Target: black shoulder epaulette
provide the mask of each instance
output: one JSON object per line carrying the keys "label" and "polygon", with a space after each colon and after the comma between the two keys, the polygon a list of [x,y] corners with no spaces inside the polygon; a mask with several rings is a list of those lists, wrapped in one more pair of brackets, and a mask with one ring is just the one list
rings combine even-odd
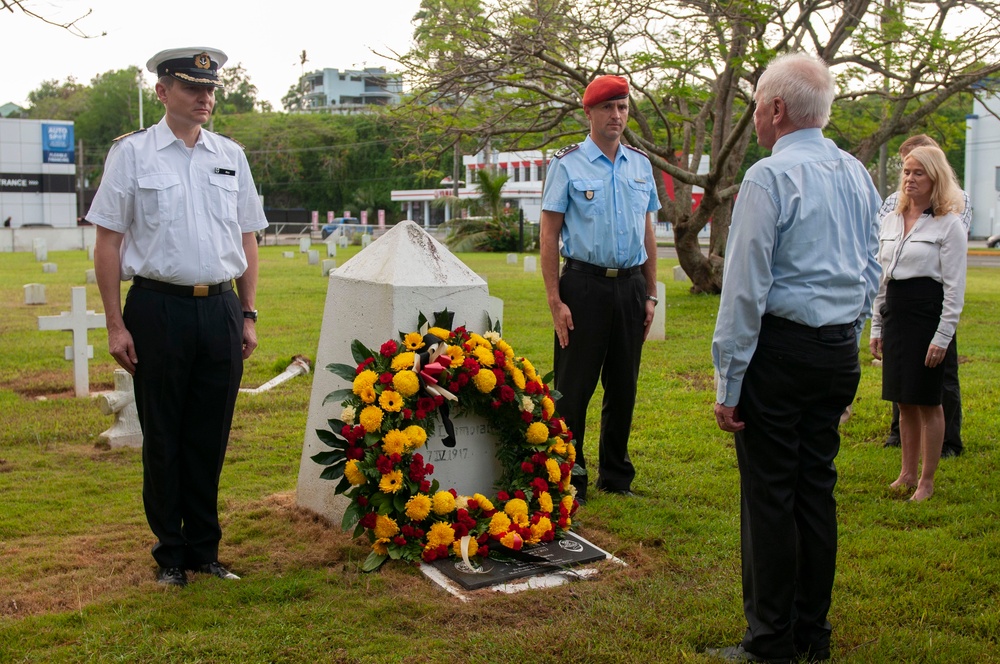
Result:
{"label": "black shoulder epaulette", "polygon": [[116,142],[133,135],[147,131],[146,127],[141,129],[138,129],[127,133],[120,136],[112,140]]}
{"label": "black shoulder epaulette", "polygon": [[641,154],[648,159],[648,157],[647,153],[640,149],[628,144],[623,143],[624,147],[628,148]]}
{"label": "black shoulder epaulette", "polygon": [[572,144],[563,147],[556,151],[553,156],[556,158],[561,158],[575,150],[579,149],[579,144]]}
{"label": "black shoulder epaulette", "polygon": [[220,133],[212,132],[214,133],[218,136],[225,138],[237,144],[241,149],[245,150],[246,148],[247,147],[235,139],[223,134],[218,134]]}

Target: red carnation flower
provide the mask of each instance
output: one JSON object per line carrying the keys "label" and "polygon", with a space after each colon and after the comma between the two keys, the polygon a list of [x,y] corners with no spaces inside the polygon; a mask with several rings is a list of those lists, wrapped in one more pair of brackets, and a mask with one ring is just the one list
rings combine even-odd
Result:
{"label": "red carnation flower", "polygon": [[406,538],[402,536],[398,536],[393,539],[394,543],[399,546],[405,546],[406,544]]}
{"label": "red carnation flower", "polygon": [[413,415],[413,411],[410,409],[406,408],[402,410],[402,413],[403,419],[411,419]]}
{"label": "red carnation flower", "polygon": [[515,392],[510,386],[506,385],[502,385],[500,388],[499,394],[501,401],[506,402],[510,402],[514,400],[516,396]]}
{"label": "red carnation flower", "polygon": [[519,489],[514,491],[514,497],[523,500],[525,500],[525,492]]}
{"label": "red carnation flower", "polygon": [[530,474],[534,474],[534,465],[529,461],[523,461],[521,464],[521,469],[523,473]]}
{"label": "red carnation flower", "polygon": [[422,493],[427,493],[430,491],[431,481],[425,480],[420,483],[419,491]]}
{"label": "red carnation flower", "polygon": [[392,357],[396,352],[398,348],[398,344],[393,340],[389,340],[382,344],[380,350],[380,354],[387,358]]}
{"label": "red carnation flower", "polygon": [[510,498],[509,494],[505,491],[499,491],[497,495],[497,499],[501,502],[505,502],[509,500]]}
{"label": "red carnation flower", "polygon": [[527,424],[533,423],[534,418],[532,412],[528,411],[522,411],[520,414],[521,419]]}
{"label": "red carnation flower", "polygon": [[491,407],[495,410],[499,409],[501,407],[502,403],[496,400],[491,402]]}
{"label": "red carnation flower", "polygon": [[369,529],[373,529],[376,523],[377,515],[375,512],[368,512],[361,518],[359,522],[364,528]]}
{"label": "red carnation flower", "polygon": [[390,372],[383,372],[379,377],[379,382],[385,385],[392,383],[393,378],[393,374]]}
{"label": "red carnation flower", "polygon": [[498,368],[495,368],[492,370],[495,375],[497,380],[497,385],[504,385],[506,378],[506,376],[503,370]]}
{"label": "red carnation flower", "polygon": [[448,385],[448,390],[454,393],[460,391],[462,385],[456,380],[452,380]]}
{"label": "red carnation flower", "polygon": [[532,480],[531,485],[535,490],[536,493],[547,491],[549,488],[548,482],[543,478],[537,477]]}
{"label": "red carnation flower", "polygon": [[495,362],[501,366],[505,364],[506,360],[505,356],[503,352],[499,350],[495,350],[494,353]]}
{"label": "red carnation flower", "polygon": [[432,474],[434,470],[434,466],[431,464],[425,464],[425,472],[428,474]]}
{"label": "red carnation flower", "polygon": [[359,506],[364,507],[368,505],[369,503],[368,498],[363,495],[359,495],[355,498]]}
{"label": "red carnation flower", "polygon": [[457,380],[461,387],[465,387],[469,382],[470,378],[468,373],[461,373],[457,375]]}

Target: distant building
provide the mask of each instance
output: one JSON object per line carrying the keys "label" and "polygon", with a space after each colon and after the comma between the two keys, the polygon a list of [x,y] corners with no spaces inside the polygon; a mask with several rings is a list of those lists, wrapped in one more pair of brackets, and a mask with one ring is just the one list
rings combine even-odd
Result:
{"label": "distant building", "polygon": [[5,118],[22,118],[25,111],[21,106],[11,102],[0,105],[0,117]]}
{"label": "distant building", "polygon": [[402,90],[402,75],[387,72],[383,67],[354,70],[325,69],[312,72],[303,76],[300,82],[304,97],[304,111],[309,112],[345,114],[368,111],[374,106],[385,106],[399,103]]}
{"label": "distant building", "polygon": [[16,228],[28,224],[45,224],[57,227],[76,226],[77,208],[74,124],[68,121],[1,118],[0,123],[0,219],[11,219],[11,227]]}
{"label": "distant building", "polygon": [[964,185],[969,196],[973,211],[970,233],[970,238],[981,239],[1000,233],[1000,148],[1000,121],[997,116],[1000,111],[1000,95],[994,94],[981,100],[977,97],[974,101],[972,112],[966,119],[966,139]]}

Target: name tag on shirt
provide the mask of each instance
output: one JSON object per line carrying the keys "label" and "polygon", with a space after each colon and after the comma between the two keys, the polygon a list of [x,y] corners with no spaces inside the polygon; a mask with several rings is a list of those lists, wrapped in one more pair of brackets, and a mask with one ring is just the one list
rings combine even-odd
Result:
{"label": "name tag on shirt", "polygon": [[217,174],[227,175],[231,176],[235,176],[236,172],[235,170],[220,168],[215,168],[214,171]]}

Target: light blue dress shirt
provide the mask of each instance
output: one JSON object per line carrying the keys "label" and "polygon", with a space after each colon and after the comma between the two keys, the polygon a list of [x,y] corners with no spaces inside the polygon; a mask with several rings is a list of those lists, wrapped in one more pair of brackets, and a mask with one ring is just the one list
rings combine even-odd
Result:
{"label": "light blue dress shirt", "polygon": [[561,234],[561,255],[572,259],[610,268],[627,268],[643,264],[647,258],[644,241],[646,214],[660,208],[651,165],[647,157],[637,150],[619,145],[613,164],[589,136],[572,152],[552,159],[547,172],[541,209],[565,214]]}
{"label": "light blue dress shirt", "polygon": [[762,316],[767,313],[811,327],[857,322],[859,336],[878,290],[881,269],[877,260],[880,197],[864,165],[823,136],[821,129],[803,129],[781,137],[773,147],[772,155],[754,164],[746,174],[738,194],[726,250],[723,286],[712,349],[717,385],[716,401],[726,406],[738,405],[744,374],[756,348]]}

